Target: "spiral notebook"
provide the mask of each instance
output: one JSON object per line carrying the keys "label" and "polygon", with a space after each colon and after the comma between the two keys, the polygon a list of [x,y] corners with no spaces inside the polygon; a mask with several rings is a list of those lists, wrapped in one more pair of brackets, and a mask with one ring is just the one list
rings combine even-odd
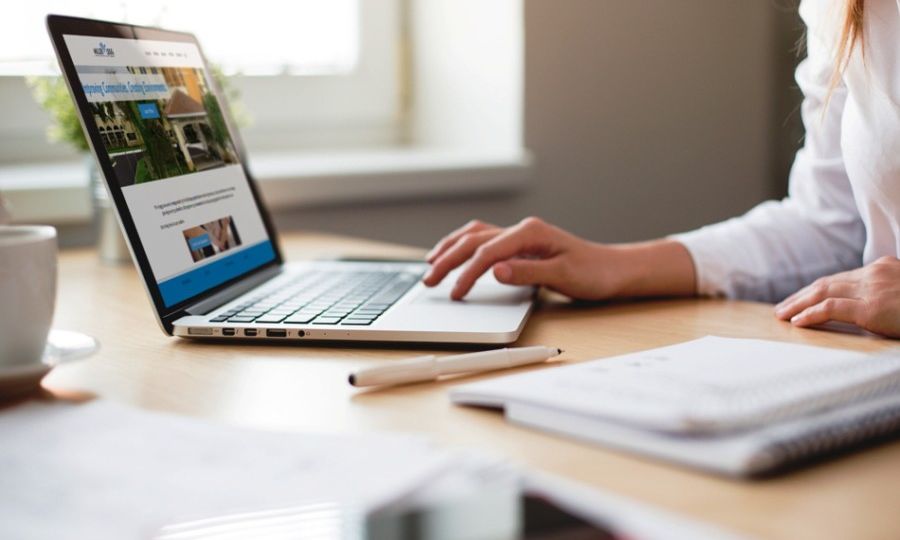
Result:
{"label": "spiral notebook", "polygon": [[874,355],[849,351],[770,341],[709,336],[697,340],[622,356],[503,377],[456,387],[451,392],[452,401],[459,404],[503,408],[509,421],[600,444],[729,475],[748,476],[773,472],[804,460],[834,452],[900,431],[900,352],[894,350]]}

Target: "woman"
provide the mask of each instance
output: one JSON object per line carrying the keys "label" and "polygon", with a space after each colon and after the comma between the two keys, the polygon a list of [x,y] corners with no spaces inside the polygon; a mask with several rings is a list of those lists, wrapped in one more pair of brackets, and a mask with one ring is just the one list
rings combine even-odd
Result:
{"label": "woman", "polygon": [[427,256],[432,266],[423,281],[430,286],[438,285],[450,271],[468,261],[451,292],[454,299],[462,299],[479,276],[491,269],[500,282],[521,285],[543,285],[575,298],[592,300],[617,297],[710,295],[778,302],[774,315],[802,327],[838,320],[887,336],[900,337],[900,173],[900,0],[803,0],[799,11],[807,26],[807,56],[795,74],[804,96],[802,115],[806,130],[805,145],[797,154],[791,173],[787,199],[765,202],[743,216],[680,235],[644,243],[606,245],[589,242],[533,217],[505,229],[475,220],[444,238]]}

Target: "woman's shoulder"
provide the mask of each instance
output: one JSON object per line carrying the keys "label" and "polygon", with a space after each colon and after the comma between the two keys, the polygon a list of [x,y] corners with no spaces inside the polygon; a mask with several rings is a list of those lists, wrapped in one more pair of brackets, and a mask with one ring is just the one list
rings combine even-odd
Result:
{"label": "woman's shoulder", "polygon": [[843,3],[847,0],[801,0],[799,7],[799,13],[807,28],[808,37],[816,39],[821,44],[831,48],[835,45],[840,34],[840,27]]}

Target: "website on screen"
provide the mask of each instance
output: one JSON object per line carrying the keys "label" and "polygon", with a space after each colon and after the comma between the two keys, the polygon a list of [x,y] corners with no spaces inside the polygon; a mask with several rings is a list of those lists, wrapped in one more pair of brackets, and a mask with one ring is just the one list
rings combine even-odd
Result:
{"label": "website on screen", "polygon": [[104,147],[111,163],[113,179],[121,188],[166,306],[172,306],[275,259],[274,250],[258,211],[217,98],[213,92],[198,49],[193,43],[66,35],[65,40]]}

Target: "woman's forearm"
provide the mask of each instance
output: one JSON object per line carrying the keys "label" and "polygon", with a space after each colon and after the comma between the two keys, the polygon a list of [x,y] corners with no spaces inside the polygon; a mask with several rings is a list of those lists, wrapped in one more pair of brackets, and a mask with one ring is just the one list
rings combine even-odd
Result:
{"label": "woman's forearm", "polygon": [[618,297],[677,296],[692,296],[696,294],[696,271],[692,257],[686,247],[678,241],[669,239],[663,239],[645,242],[605,246],[612,251],[608,254],[614,260],[620,282],[616,295]]}
{"label": "woman's forearm", "polygon": [[427,257],[432,269],[422,278],[426,286],[436,286],[455,269],[461,267],[451,293],[453,299],[462,299],[481,275],[491,270],[498,281],[512,285],[540,285],[577,299],[586,300],[603,300],[616,297],[663,296],[692,296],[696,290],[693,258],[686,247],[677,241],[666,239],[640,243],[613,245],[591,242],[532,216],[513,226],[503,228],[477,221],[471,222],[444,238]]}

